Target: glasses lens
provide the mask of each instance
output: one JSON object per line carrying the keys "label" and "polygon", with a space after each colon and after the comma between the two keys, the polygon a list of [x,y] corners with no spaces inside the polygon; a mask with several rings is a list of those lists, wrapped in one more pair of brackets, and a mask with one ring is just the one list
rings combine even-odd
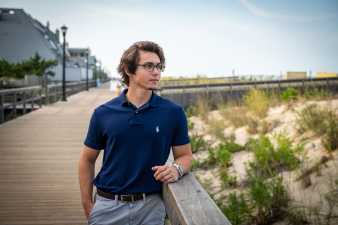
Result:
{"label": "glasses lens", "polygon": [[164,69],[164,66],[160,63],[156,65],[156,68],[161,71],[165,70]]}
{"label": "glasses lens", "polygon": [[144,66],[145,69],[149,71],[153,71],[153,70],[155,66],[153,63],[145,63]]}

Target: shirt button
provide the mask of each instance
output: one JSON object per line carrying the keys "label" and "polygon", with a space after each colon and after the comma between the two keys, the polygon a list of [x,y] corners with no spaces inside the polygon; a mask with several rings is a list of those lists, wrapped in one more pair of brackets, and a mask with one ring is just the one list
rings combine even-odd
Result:
{"label": "shirt button", "polygon": [[140,111],[135,111],[136,114],[140,113],[138,112]]}

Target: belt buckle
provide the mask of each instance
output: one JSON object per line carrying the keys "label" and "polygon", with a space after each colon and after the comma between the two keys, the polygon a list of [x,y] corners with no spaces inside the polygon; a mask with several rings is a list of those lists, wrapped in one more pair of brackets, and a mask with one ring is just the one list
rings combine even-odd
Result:
{"label": "belt buckle", "polygon": [[121,201],[132,201],[133,203],[134,199],[134,195],[120,195],[121,199]]}

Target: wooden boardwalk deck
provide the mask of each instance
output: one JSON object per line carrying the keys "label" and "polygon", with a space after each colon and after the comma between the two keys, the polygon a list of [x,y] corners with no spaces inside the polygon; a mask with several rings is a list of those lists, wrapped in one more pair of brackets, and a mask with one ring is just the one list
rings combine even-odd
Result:
{"label": "wooden boardwalk deck", "polygon": [[47,106],[18,118],[0,125],[0,225],[35,225],[62,224],[66,225],[87,224],[82,209],[78,181],[78,164],[79,154],[82,148],[91,113],[96,106],[112,98],[113,94],[105,84],[102,88],[92,89],[88,92],[83,92],[69,97],[67,102],[60,102]]}

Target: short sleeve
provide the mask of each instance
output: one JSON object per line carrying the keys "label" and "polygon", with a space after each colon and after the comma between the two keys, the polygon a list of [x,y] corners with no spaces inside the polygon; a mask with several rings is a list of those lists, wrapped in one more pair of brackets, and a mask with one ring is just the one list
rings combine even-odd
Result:
{"label": "short sleeve", "polygon": [[99,150],[104,149],[105,145],[106,145],[106,141],[103,134],[103,130],[101,126],[100,125],[97,114],[97,111],[94,111],[94,113],[92,115],[89,125],[86,138],[84,142],[85,145],[93,149]]}
{"label": "short sleeve", "polygon": [[176,112],[175,116],[176,120],[176,124],[173,136],[172,145],[173,146],[175,146],[187,144],[189,143],[188,126],[187,119],[183,110],[180,106],[179,108]]}

